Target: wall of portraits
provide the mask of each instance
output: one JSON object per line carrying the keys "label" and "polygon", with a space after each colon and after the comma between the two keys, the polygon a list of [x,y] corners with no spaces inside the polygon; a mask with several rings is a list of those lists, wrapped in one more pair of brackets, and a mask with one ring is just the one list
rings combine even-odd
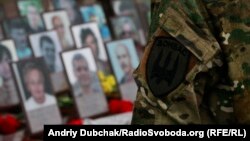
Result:
{"label": "wall of portraits", "polygon": [[[93,0],[89,1],[83,0],[11,0],[0,3],[0,111],[6,113],[14,111],[23,115],[24,125],[32,135],[42,133],[44,124],[63,124],[68,120],[72,118],[92,118],[107,115],[109,111],[108,101],[114,98],[134,102],[136,94],[137,87],[133,78],[132,74],[139,64],[139,60],[144,50],[146,33],[145,28],[150,23],[141,23],[149,21],[147,15],[139,16],[146,12],[150,12],[148,3],[139,0],[133,1],[109,0],[111,1]],[[63,103],[70,103],[66,107]]]}

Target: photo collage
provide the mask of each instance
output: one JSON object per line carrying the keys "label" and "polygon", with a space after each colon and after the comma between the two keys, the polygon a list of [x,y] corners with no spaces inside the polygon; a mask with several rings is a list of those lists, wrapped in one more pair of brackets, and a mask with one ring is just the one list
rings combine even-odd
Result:
{"label": "photo collage", "polygon": [[[63,124],[65,120],[65,113],[59,108],[63,106],[60,101],[60,97],[67,95],[75,110],[76,117],[85,118],[89,118],[99,116],[109,112],[109,107],[108,100],[112,98],[124,100],[133,103],[136,97],[137,86],[133,77],[133,72],[137,67],[141,58],[146,44],[147,34],[147,30],[149,23],[148,16],[150,13],[150,1],[132,0],[110,0],[107,5],[103,0],[93,0],[89,1],[81,0],[15,0],[10,2],[7,6],[0,3],[0,104],[0,111],[15,107],[21,107],[27,122],[27,126],[31,134],[42,133],[44,124]],[[16,9],[15,12],[8,8]],[[104,82],[106,77],[108,82]],[[144,15],[145,11],[148,15]]]}

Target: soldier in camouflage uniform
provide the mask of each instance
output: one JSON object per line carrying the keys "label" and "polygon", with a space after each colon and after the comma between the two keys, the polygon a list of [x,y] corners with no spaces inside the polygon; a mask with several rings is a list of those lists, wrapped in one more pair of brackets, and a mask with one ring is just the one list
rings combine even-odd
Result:
{"label": "soldier in camouflage uniform", "polygon": [[142,60],[134,75],[139,88],[133,116],[132,124],[211,124],[250,123],[250,98],[248,92],[250,85],[248,74],[250,74],[248,55],[249,53],[247,47],[250,42],[249,29],[249,12],[250,4],[248,7],[249,0],[221,0],[217,1],[211,0],[165,0],[158,4],[153,4],[159,7],[153,9],[152,18],[151,34]]}

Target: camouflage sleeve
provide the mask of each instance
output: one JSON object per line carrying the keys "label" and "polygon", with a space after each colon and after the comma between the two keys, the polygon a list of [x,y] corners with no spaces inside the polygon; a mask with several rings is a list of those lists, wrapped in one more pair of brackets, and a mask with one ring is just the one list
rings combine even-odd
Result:
{"label": "camouflage sleeve", "polygon": [[228,73],[232,84],[231,88],[231,92],[233,95],[233,106],[234,106],[232,110],[237,119],[237,122],[241,123],[245,123],[249,124],[250,122],[250,76],[250,30],[250,0],[220,0],[216,1],[208,0],[204,0],[206,7],[212,16],[214,21],[216,21],[215,25],[217,26],[218,32],[219,40],[222,47],[222,50],[226,57],[226,61],[228,66]]}
{"label": "camouflage sleeve", "polygon": [[[208,114],[209,109],[205,109],[201,114],[199,107],[200,104],[197,98],[197,89],[195,92],[195,81],[194,81],[199,73],[208,71],[210,69],[216,64],[216,56],[220,50],[219,45],[209,30],[207,25],[203,24],[204,28],[199,27],[198,22],[194,22],[187,14],[184,7],[181,5],[181,1],[175,2],[167,0],[163,2],[166,6],[161,9],[158,25],[148,43],[143,57],[139,66],[134,74],[137,84],[139,88],[133,116],[132,124],[191,124],[210,123],[213,121],[208,115],[205,121],[200,117]],[[203,20],[204,24],[205,24],[205,20]]]}

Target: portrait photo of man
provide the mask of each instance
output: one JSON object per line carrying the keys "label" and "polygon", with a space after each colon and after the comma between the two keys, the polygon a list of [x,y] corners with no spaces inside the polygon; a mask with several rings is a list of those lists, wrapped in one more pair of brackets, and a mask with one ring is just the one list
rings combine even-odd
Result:
{"label": "portrait photo of man", "polygon": [[28,126],[30,132],[33,134],[41,133],[44,129],[44,125],[58,124],[62,124],[62,119],[57,102],[56,98],[54,95],[54,91],[52,87],[50,74],[43,57],[34,58],[15,62],[11,65],[15,78],[20,97],[21,103],[23,108],[23,112],[25,115],[25,120]]}
{"label": "portrait photo of man", "polygon": [[98,78],[96,74],[96,72],[92,72],[89,67],[88,63],[85,57],[81,54],[76,54],[73,56],[72,65],[74,72],[75,77],[77,80],[73,87],[74,87],[75,93],[75,95],[79,96],[80,95],[85,94],[102,93],[102,91],[100,87],[100,84]]}
{"label": "portrait photo of man", "polygon": [[[143,30],[142,21],[139,15],[137,7],[135,0],[112,0],[112,6],[116,16],[119,17],[130,17],[130,18],[133,22],[134,26],[136,27],[137,35],[139,38],[138,43],[142,44],[140,45],[145,45],[146,43],[145,35],[145,31]],[[144,15],[147,15],[147,13],[144,13]]]}
{"label": "portrait photo of man", "polygon": [[44,58],[49,70],[53,73],[56,72],[56,50],[54,42],[49,36],[48,36],[45,35],[40,38],[40,42],[39,42],[41,53]]}
{"label": "portrait photo of man", "polygon": [[40,0],[35,0],[37,1],[31,0],[25,0],[21,1],[18,1],[18,7],[20,12],[22,16],[26,16],[29,26],[29,33],[36,33],[41,32],[45,30],[44,24],[42,20],[42,18],[40,14],[41,13],[44,11],[42,1]]}
{"label": "portrait photo of man", "polygon": [[45,62],[50,73],[52,78],[52,82],[54,89],[55,92],[59,92],[64,90],[69,87],[68,86],[67,83],[66,78],[63,72],[63,67],[62,62],[60,56],[61,51],[62,53],[62,48],[57,34],[56,31],[45,31],[47,32],[43,32],[30,35],[29,37],[32,49],[35,57],[44,57]]}
{"label": "portrait photo of man", "polygon": [[56,104],[56,100],[53,96],[52,97],[50,92],[46,92],[45,87],[45,83],[49,82],[48,81],[48,80],[46,81],[44,74],[38,64],[30,63],[28,63],[23,67],[22,74],[24,78],[25,85],[27,90],[30,95],[25,104],[27,111],[33,110],[51,105]]}
{"label": "portrait photo of man", "polygon": [[134,70],[133,65],[132,67],[132,62],[130,54],[128,49],[126,45],[122,44],[118,44],[116,50],[116,56],[119,62],[121,68],[123,72],[123,74],[122,78],[119,83],[122,84],[128,83],[132,81],[134,81],[134,79],[132,75]]}
{"label": "portrait photo of man", "polygon": [[16,45],[16,49],[17,53],[19,59],[26,59],[31,57],[32,55],[31,49],[30,48],[28,44],[28,40],[27,37],[28,33],[27,29],[28,25],[27,24],[23,18],[14,18],[16,19],[11,19],[7,21],[4,22],[4,28],[5,32],[9,38],[13,39]]}
{"label": "portrait photo of man", "polygon": [[133,40],[131,39],[121,39],[123,40],[119,40],[111,42],[107,44],[107,49],[110,59],[117,81],[119,84],[119,91],[120,89],[122,99],[131,101],[132,103],[135,99],[135,95],[137,90],[137,86],[133,77],[133,73],[139,64],[139,59],[138,54],[136,51],[135,45]]}
{"label": "portrait photo of man", "polygon": [[111,22],[113,26],[112,26],[114,30],[115,36],[119,39],[133,38],[136,44],[140,44],[141,41],[140,40],[139,32],[137,30],[135,24],[133,20],[130,16],[120,16],[118,17],[113,17],[111,20]]}
{"label": "portrait photo of man", "polygon": [[62,50],[67,50],[73,47],[73,40],[70,31],[70,21],[68,16],[66,12],[67,11],[58,11],[54,12],[48,12],[43,14],[43,15],[45,22],[47,30],[55,30],[57,32],[62,48]]}
{"label": "portrait photo of man", "polygon": [[59,10],[62,9],[66,10],[67,13],[71,23],[71,25],[74,25],[81,24],[83,21],[81,17],[79,10],[78,12],[77,4],[75,0],[53,0],[53,3],[55,10]]}
{"label": "portrait photo of man", "polygon": [[2,82],[1,81],[0,88],[0,107],[3,106],[9,106],[13,105],[18,104],[19,100],[18,101],[17,89],[16,89],[14,81],[9,63],[11,63],[11,61],[15,61],[17,60],[17,56],[15,50],[14,42],[11,40],[5,40],[0,42],[0,78]]}
{"label": "portrait photo of man", "polygon": [[107,106],[107,102],[102,89],[99,78],[98,79],[95,61],[90,48],[82,48],[84,49],[80,49],[73,51],[66,52],[62,55],[65,66],[66,72],[69,79],[69,82],[71,85],[73,93],[76,103],[79,115],[82,117],[89,117],[100,114],[106,112],[108,108]]}
{"label": "portrait photo of man", "polygon": [[72,27],[73,35],[75,39],[76,43],[76,46],[79,48],[83,48],[87,47],[91,49],[92,52],[95,59],[98,70],[102,71],[106,74],[110,74],[110,66],[108,62],[107,61],[107,55],[105,50],[103,41],[97,25],[96,23],[85,23],[87,24],[83,24],[75,26]]}

